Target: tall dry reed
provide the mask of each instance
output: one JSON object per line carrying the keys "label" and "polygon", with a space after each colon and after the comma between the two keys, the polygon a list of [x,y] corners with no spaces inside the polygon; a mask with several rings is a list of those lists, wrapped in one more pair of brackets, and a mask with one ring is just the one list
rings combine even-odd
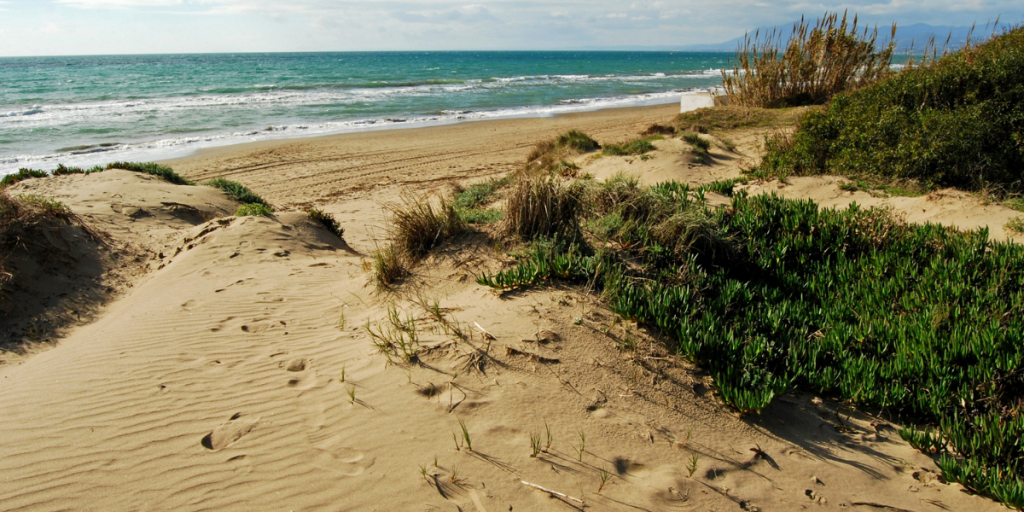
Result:
{"label": "tall dry reed", "polygon": [[845,12],[840,20],[837,13],[827,13],[813,25],[804,20],[794,25],[792,34],[783,48],[782,33],[774,29],[763,38],[759,32],[745,38],[743,45],[738,51],[732,70],[723,70],[723,87],[730,105],[771,108],[817,104],[823,104],[836,94],[858,89],[890,76],[896,28],[894,23],[888,45],[880,51],[876,46],[878,28],[859,30],[856,14],[850,24]]}

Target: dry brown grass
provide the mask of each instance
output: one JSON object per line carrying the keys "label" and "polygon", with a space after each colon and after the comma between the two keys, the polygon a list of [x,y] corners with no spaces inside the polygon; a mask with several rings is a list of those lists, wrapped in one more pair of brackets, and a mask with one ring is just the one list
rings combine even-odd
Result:
{"label": "dry brown grass", "polygon": [[577,236],[585,191],[582,185],[575,181],[567,182],[558,176],[544,175],[531,176],[523,174],[512,186],[507,196],[504,217],[500,227],[501,232],[506,236],[527,240],[543,237],[559,237],[563,239],[570,239]]}
{"label": "dry brown grass", "polygon": [[429,196],[416,196],[406,193],[399,202],[386,205],[389,223],[388,234],[391,241],[397,251],[415,261],[423,257],[431,250],[447,240],[464,232],[467,227],[458,214],[451,197],[434,198]]}
{"label": "dry brown grass", "polygon": [[[745,38],[743,46],[737,51],[737,60],[730,73],[723,69],[723,85],[730,105],[773,108],[800,105],[823,104],[836,94],[858,89],[888,77],[893,73],[890,69],[894,48],[893,42],[881,50],[876,48],[877,30],[859,29],[857,16],[849,24],[846,12],[841,18],[835,13],[827,13],[813,25],[803,20],[794,26],[793,33],[783,49],[782,34],[774,30],[762,38],[759,32]],[[893,24],[892,37],[897,28]]]}

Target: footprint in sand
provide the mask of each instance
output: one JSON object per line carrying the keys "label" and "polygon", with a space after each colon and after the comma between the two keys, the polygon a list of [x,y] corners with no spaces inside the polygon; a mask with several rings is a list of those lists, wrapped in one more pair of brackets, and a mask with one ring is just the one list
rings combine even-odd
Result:
{"label": "footprint in sand", "polygon": [[242,419],[242,413],[236,413],[226,422],[216,428],[202,439],[201,444],[204,448],[215,451],[225,448],[236,442],[255,428],[260,418],[250,419]]}
{"label": "footprint in sand", "polygon": [[286,371],[291,372],[301,372],[306,370],[309,364],[308,360],[303,358],[293,359],[289,361],[283,365]]}
{"label": "footprint in sand", "polygon": [[375,460],[367,457],[364,453],[358,450],[344,446],[341,442],[342,438],[336,435],[322,438],[315,434],[311,433],[309,439],[316,453],[310,462],[313,466],[321,469],[332,470],[343,476],[353,477],[361,475],[374,464]]}
{"label": "footprint in sand", "polygon": [[305,391],[318,386],[318,374],[313,368],[310,360],[303,358],[297,358],[280,363],[279,366],[287,372],[292,375],[287,382],[287,386],[293,388]]}

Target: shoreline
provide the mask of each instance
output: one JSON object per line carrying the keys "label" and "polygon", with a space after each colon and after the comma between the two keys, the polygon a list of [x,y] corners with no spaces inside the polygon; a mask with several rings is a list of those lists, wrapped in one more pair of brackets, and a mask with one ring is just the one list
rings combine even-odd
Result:
{"label": "shoreline", "polygon": [[279,206],[315,204],[342,195],[357,194],[384,185],[424,183],[425,176],[446,175],[458,180],[478,178],[516,170],[536,143],[573,129],[584,131],[601,143],[618,143],[633,139],[651,125],[671,123],[681,109],[677,102],[655,106],[618,108],[545,117],[485,120],[438,126],[368,131],[303,138],[253,142],[202,150],[190,156],[160,161],[182,175],[199,182],[221,177],[241,182]]}
{"label": "shoreline", "polygon": [[196,159],[202,159],[296,144],[338,141],[350,138],[373,137],[385,136],[391,133],[408,133],[415,136],[424,132],[454,127],[497,125],[511,125],[518,122],[533,120],[579,118],[582,122],[601,114],[618,114],[643,116],[645,112],[658,111],[659,115],[667,106],[678,107],[679,101],[650,105],[605,108],[537,116],[529,115],[479,119],[470,119],[426,125],[395,125],[383,127],[374,127],[346,132],[270,139],[196,149],[187,155],[153,160],[166,165],[184,164]]}
{"label": "shoreline", "polygon": [[[0,176],[16,172],[22,167],[50,171],[60,165],[86,168],[115,161],[146,161],[165,162],[188,158],[207,150],[257,143],[307,139],[383,131],[431,128],[478,122],[555,117],[609,110],[655,107],[680,103],[681,97],[700,97],[708,94],[708,90],[696,89],[688,91],[638,94],[623,106],[587,105],[550,105],[547,110],[518,113],[511,111],[480,111],[456,118],[430,117],[404,117],[338,121],[339,126],[329,128],[315,124],[308,125],[302,124],[266,129],[156,139],[148,142],[110,143],[83,146],[77,153],[72,151],[57,151],[49,153],[0,156]],[[672,99],[667,101],[666,94],[672,94]],[[69,146],[64,149],[73,149],[79,146]],[[564,106],[565,111],[557,111]]]}

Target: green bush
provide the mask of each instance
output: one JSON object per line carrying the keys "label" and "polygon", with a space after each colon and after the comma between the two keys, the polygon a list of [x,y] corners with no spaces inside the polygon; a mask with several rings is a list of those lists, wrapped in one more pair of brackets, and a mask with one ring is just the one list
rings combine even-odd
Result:
{"label": "green bush", "polygon": [[203,185],[218,188],[237,201],[242,204],[256,204],[269,205],[264,199],[240,183],[221,178],[218,178],[202,183]]}
{"label": "green bush", "polygon": [[37,170],[21,168],[17,173],[7,174],[0,182],[0,188],[5,188],[24,180],[36,178],[44,178],[49,176],[48,172]]}
{"label": "green bush", "polygon": [[481,284],[504,289],[533,285],[555,279],[592,283],[603,289],[612,309],[622,317],[642,322],[674,337],[680,351],[711,374],[722,399],[744,413],[759,412],[778,396],[796,387],[935,425],[929,435],[904,431],[903,436],[922,449],[941,452],[944,477],[1014,507],[1024,506],[1024,404],[1024,344],[1024,246],[990,241],[986,230],[963,232],[935,225],[906,225],[885,210],[821,209],[812,202],[736,193],[730,207],[708,210],[688,186],[670,183],[644,189],[627,177],[618,177],[592,191],[588,235],[612,250],[593,255],[586,246],[552,244],[524,255],[516,268],[478,278]]}
{"label": "green bush", "polygon": [[801,121],[793,139],[769,141],[767,154],[761,165],[761,172],[783,175],[837,174],[857,178],[915,180],[928,187],[957,187],[970,190],[989,188],[1018,193],[1024,186],[1024,80],[1024,28],[1017,28],[976,47],[968,48],[920,68],[908,69],[890,79],[850,94],[836,96],[825,111],[810,111]]}
{"label": "green bush", "polygon": [[160,178],[170,183],[180,185],[195,185],[193,182],[175,173],[170,167],[154,163],[122,162],[115,162],[107,165],[105,169],[118,169],[149,174]]}
{"label": "green bush", "polygon": [[253,216],[261,216],[268,217],[273,214],[273,209],[272,209],[266,205],[257,203],[251,204],[242,204],[235,213],[236,217]]}

